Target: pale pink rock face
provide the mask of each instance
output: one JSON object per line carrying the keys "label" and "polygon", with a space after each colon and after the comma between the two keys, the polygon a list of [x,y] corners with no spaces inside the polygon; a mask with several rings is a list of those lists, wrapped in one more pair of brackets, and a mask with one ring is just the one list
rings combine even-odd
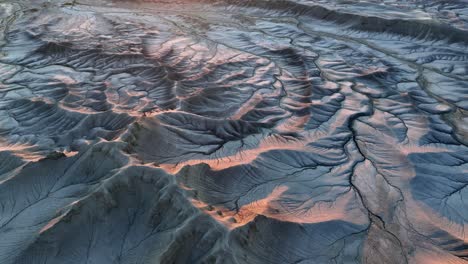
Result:
{"label": "pale pink rock face", "polygon": [[113,0],[43,1],[14,0],[0,2],[0,264],[126,263],[301,263],[468,263],[468,180],[468,5],[465,0],[441,1],[359,1],[317,0],[253,1],[227,0],[135,1]]}

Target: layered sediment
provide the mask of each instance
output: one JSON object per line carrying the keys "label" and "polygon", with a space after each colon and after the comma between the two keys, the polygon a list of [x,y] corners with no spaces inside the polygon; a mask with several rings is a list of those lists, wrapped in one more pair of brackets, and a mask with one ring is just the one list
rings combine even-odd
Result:
{"label": "layered sediment", "polygon": [[266,1],[204,0],[162,1],[2,1],[0,5],[0,264],[129,263],[468,263],[468,146],[468,4],[464,0],[444,1]]}

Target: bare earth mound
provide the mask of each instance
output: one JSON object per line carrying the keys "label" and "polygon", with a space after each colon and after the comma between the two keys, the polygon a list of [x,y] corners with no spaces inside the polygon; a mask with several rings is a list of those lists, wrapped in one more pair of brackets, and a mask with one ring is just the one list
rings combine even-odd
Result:
{"label": "bare earth mound", "polygon": [[72,1],[6,1],[0,2],[0,264],[23,264],[264,263],[419,263],[468,263],[468,4],[465,0],[363,1],[316,0],[240,1],[230,0],[138,1],[84,0]]}

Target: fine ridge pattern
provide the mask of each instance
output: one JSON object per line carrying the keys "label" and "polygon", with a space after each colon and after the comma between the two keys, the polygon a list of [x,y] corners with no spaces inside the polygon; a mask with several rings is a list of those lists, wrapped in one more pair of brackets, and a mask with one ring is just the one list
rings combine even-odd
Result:
{"label": "fine ridge pattern", "polygon": [[311,0],[187,0],[173,1],[149,0],[15,1],[0,1],[0,264],[142,263],[396,263],[468,263],[468,91],[468,3],[464,0],[365,1]]}

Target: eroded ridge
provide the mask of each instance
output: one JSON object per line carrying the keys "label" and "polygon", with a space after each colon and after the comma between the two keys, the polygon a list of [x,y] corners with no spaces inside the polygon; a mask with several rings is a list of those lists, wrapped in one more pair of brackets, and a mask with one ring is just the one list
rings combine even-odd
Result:
{"label": "eroded ridge", "polygon": [[465,1],[247,1],[109,1],[8,1],[0,3],[0,247],[0,264],[129,263],[468,263],[468,164],[468,76],[468,9]]}

